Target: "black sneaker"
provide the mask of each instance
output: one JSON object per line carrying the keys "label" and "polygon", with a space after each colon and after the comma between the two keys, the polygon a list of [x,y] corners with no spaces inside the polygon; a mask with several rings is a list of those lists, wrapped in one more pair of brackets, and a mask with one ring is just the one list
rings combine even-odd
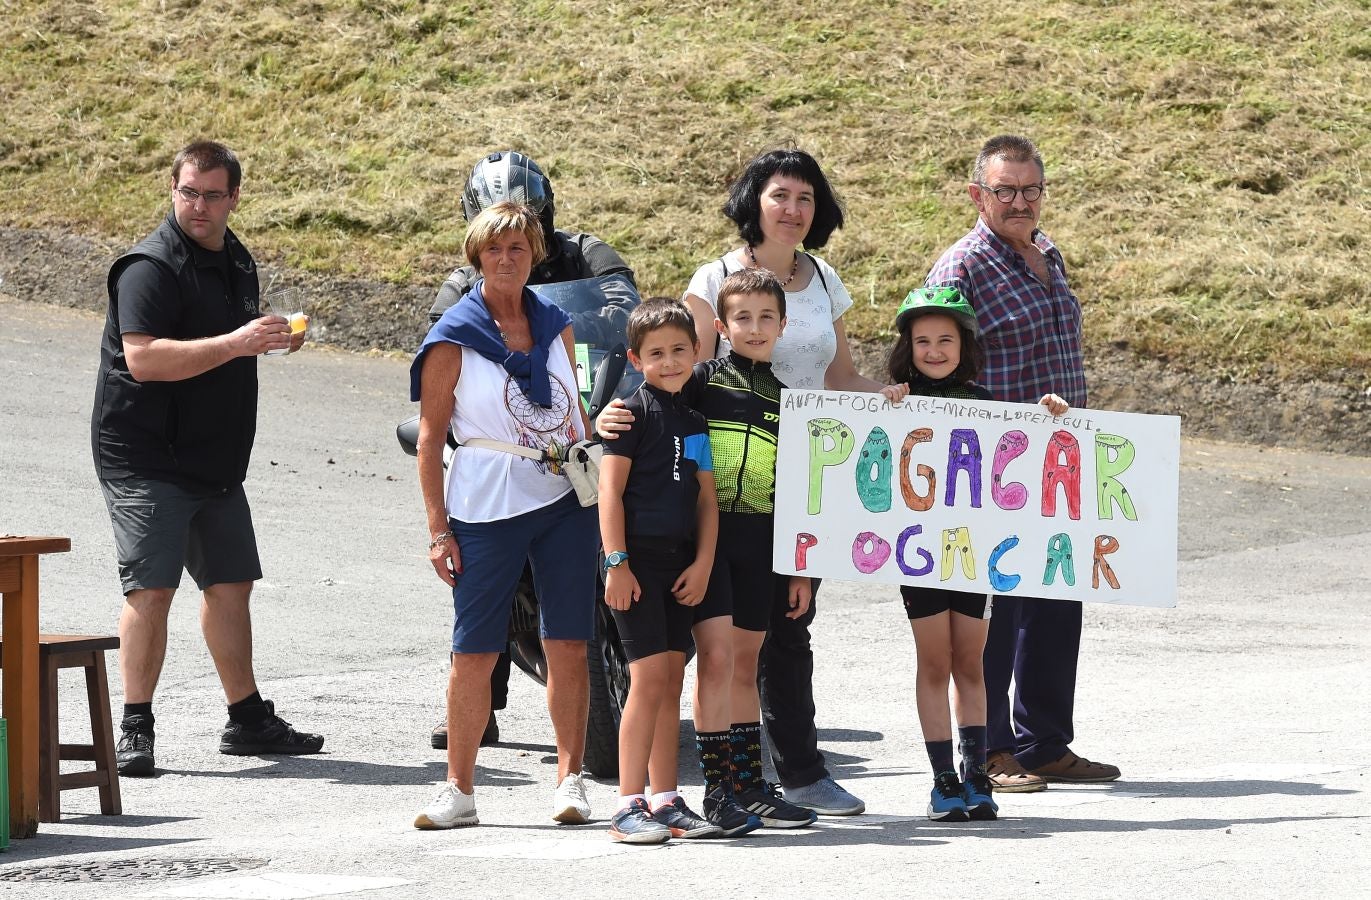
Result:
{"label": "black sneaker", "polygon": [[153,731],[122,728],[116,751],[116,765],[119,775],[125,777],[147,777],[155,775],[154,747],[155,737]]}
{"label": "black sneaker", "polygon": [[723,837],[742,836],[763,826],[760,818],[744,811],[734,798],[730,785],[724,784],[705,797],[703,805],[705,817],[710,823],[719,826]]}
{"label": "black sneaker", "polygon": [[481,737],[480,746],[484,747],[496,745],[500,739],[500,732],[494,711],[492,710],[485,728]]}
{"label": "black sneaker", "polygon": [[738,804],[743,810],[760,818],[764,826],[778,828],[794,828],[805,827],[814,823],[818,815],[812,810],[792,804],[784,799],[778,786],[769,782],[763,782],[763,788],[751,788],[735,791],[735,798]]}
{"label": "black sneaker", "polygon": [[[446,716],[431,730],[430,742],[432,749],[446,750],[448,743],[448,726]],[[494,711],[492,711],[480,741],[480,746],[484,747],[497,745],[500,738],[500,732]]]}
{"label": "black sneaker", "polygon": [[220,752],[229,755],[295,754],[310,754],[319,752],[324,742],[322,735],[297,732],[289,723],[275,715],[273,700],[264,700],[268,715],[266,719],[250,725],[246,725],[230,721],[221,734]]}
{"label": "black sneaker", "polygon": [[668,828],[673,838],[697,839],[721,836],[724,830],[719,826],[698,815],[689,809],[682,797],[678,796],[669,803],[652,812],[653,819]]}

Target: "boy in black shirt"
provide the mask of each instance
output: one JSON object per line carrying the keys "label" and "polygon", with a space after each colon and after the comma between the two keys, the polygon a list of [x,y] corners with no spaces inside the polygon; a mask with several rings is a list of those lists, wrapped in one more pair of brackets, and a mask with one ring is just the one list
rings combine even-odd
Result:
{"label": "boy in black shirt", "polygon": [[[690,380],[697,347],[693,320],[683,303],[667,298],[653,298],[634,310],[628,323],[629,359],[644,375],[645,384],[625,403],[635,416],[631,428],[606,445],[599,483],[599,510],[605,572],[605,600],[612,610],[630,666],[631,686],[620,727],[620,809],[612,816],[611,837],[628,843],[658,843],[672,836],[691,838],[743,833],[761,824],[731,802],[712,809],[708,820],[691,812],[676,790],[680,697],[695,608],[703,600],[713,564],[718,517],[708,432],[703,418],[683,403],[679,391]],[[654,792],[650,804],[646,792],[649,776]]]}

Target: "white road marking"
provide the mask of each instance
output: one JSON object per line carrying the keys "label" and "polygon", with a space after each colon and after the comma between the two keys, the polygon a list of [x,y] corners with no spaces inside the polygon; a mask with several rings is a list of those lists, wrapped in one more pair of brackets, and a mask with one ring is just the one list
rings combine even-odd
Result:
{"label": "white road marking", "polygon": [[377,877],[326,875],[277,872],[221,878],[196,879],[152,892],[150,897],[211,898],[233,897],[239,900],[298,900],[399,886],[410,883],[407,879]]}

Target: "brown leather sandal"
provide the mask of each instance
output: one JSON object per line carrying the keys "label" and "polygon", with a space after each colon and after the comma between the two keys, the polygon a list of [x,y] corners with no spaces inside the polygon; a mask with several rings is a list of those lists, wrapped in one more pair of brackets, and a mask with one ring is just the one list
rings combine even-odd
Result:
{"label": "brown leather sandal", "polygon": [[1079,756],[1069,749],[1063,756],[1053,762],[1032,770],[1033,774],[1039,776],[1048,782],[1075,783],[1099,783],[1117,780],[1122,775],[1118,767],[1091,761]]}
{"label": "brown leather sandal", "polygon": [[1005,793],[1026,793],[1042,791],[1047,788],[1046,780],[1025,770],[1012,753],[1005,751],[988,754],[986,770],[994,791]]}

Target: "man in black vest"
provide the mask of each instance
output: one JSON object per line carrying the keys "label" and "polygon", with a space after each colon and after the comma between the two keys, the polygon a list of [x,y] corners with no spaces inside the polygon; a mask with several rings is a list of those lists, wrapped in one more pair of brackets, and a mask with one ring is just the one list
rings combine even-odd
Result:
{"label": "man in black vest", "polygon": [[126,703],[116,761],[121,775],[154,774],[152,700],[165,656],[168,612],[184,566],[203,593],[202,630],[225,692],[229,721],[221,735],[220,752],[235,755],[318,753],[324,737],[297,732],[259,695],[253,672],[249,601],[254,581],[262,576],[244,485],[255,432],[258,393],[256,357],[269,350],[298,349],[304,341],[280,315],[259,315],[259,283],[254,260],[226,224],[238,203],[241,168],[235,154],[219,143],[196,141],[176,154],[171,173],[171,211],[151,235],[114,263],[108,277],[109,302],[92,417],[92,445],[97,473],[112,521],[125,603],[120,620],[120,662]]}

